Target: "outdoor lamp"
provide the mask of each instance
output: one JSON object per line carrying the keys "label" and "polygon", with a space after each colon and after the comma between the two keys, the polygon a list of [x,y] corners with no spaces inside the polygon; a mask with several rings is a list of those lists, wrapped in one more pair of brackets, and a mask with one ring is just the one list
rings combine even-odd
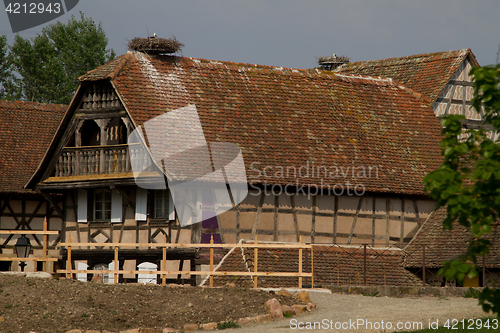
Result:
{"label": "outdoor lamp", "polygon": [[[18,258],[27,258],[29,255],[31,248],[31,244],[29,239],[23,234],[21,237],[19,237],[15,245],[16,254]],[[23,261],[21,261],[19,265],[20,265],[22,273],[24,270],[24,268],[27,264]]]}

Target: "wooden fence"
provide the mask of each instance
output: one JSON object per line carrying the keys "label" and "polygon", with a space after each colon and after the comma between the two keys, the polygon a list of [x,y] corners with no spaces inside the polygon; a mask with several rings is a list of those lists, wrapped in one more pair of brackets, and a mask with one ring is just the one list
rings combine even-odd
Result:
{"label": "wooden fence", "polygon": [[45,217],[43,225],[43,230],[0,230],[0,234],[13,234],[30,235],[28,234],[35,235],[43,235],[42,248],[42,258],[36,257],[19,258],[17,257],[0,257],[0,261],[17,261],[21,262],[30,261],[43,261],[43,266],[42,270],[45,272],[47,269],[46,263],[49,261],[55,261],[53,262],[60,260],[57,258],[51,258],[47,257],[48,252],[47,247],[48,239],[48,235],[57,235],[61,232],[53,230],[51,231],[47,230],[47,220]]}
{"label": "wooden fence", "polygon": [[[171,274],[194,275],[209,275],[210,280],[209,285],[213,288],[213,276],[253,276],[254,288],[257,288],[259,276],[285,276],[298,277],[298,286],[302,289],[302,277],[310,277],[312,280],[312,285],[314,285],[313,274],[313,246],[309,244],[302,244],[301,238],[298,244],[258,243],[256,238],[254,243],[240,244],[214,244],[212,238],[209,244],[181,244],[167,243],[165,235],[163,243],[72,243],[70,235],[67,242],[58,244],[57,247],[67,247],[67,260],[66,269],[59,269],[56,273],[64,273],[68,279],[75,273],[114,274],[114,283],[118,283],[118,276],[121,274],[143,274],[162,275],[162,285],[166,285],[166,276]],[[167,248],[210,248],[210,271],[166,271]],[[143,248],[149,248],[154,247],[163,249],[163,256],[161,262],[161,269],[156,271],[134,270],[118,270],[118,266],[119,249],[124,247]],[[72,268],[71,259],[71,252],[73,247],[84,247],[82,246],[110,247],[114,248],[114,270],[80,270]],[[236,272],[214,271],[214,248],[254,248],[254,266],[253,272]],[[298,272],[258,272],[258,254],[257,252],[259,248],[278,249],[299,249],[298,261],[299,265]],[[302,249],[311,249],[311,273],[303,272],[302,267]]]}

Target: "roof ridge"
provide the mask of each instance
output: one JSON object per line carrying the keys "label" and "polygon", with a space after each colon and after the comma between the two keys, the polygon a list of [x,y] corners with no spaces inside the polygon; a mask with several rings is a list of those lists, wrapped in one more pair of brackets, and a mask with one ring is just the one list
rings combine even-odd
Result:
{"label": "roof ridge", "polygon": [[97,79],[95,78],[89,78],[93,74],[97,73],[101,70],[107,68],[105,67],[110,66],[115,65],[109,69],[107,73],[100,74],[98,79],[106,79],[113,80],[119,75],[126,65],[130,60],[132,56],[132,52],[128,50],[128,52],[115,58],[96,68],[77,78],[80,81],[92,81]]}
{"label": "roof ridge", "polygon": [[410,94],[422,100],[426,103],[430,105],[432,102],[430,99],[424,96],[420,93],[416,92],[415,90],[408,87],[402,83],[397,80],[393,80],[394,84],[398,86],[400,89],[404,90]]}
{"label": "roof ridge", "polygon": [[23,105],[30,105],[49,106],[69,106],[65,104],[46,103],[42,102],[30,101],[8,100],[0,100],[0,104],[18,105],[22,104]]}
{"label": "roof ridge", "polygon": [[[359,61],[347,64],[341,68],[347,68],[353,65],[360,64],[365,63],[363,64],[370,63],[378,63],[383,62],[385,66],[391,66],[395,65],[388,62],[398,60],[406,60],[420,58],[427,58],[431,56],[441,55],[448,54],[447,58],[451,57],[452,53],[457,53],[460,57],[462,52],[466,55],[470,53],[472,53],[470,48],[468,49],[463,49],[448,51],[444,51],[428,53],[412,55],[405,56],[399,57],[384,58],[384,59],[371,60]],[[429,59],[427,60],[423,60],[428,62],[432,60]]]}
{"label": "roof ridge", "polygon": [[271,65],[266,65],[250,63],[235,62],[231,61],[221,60],[217,60],[201,58],[185,57],[179,57],[182,59],[189,60],[194,62],[198,62],[216,64],[223,64],[236,66],[238,67],[257,68],[273,69],[283,71],[287,70],[291,71],[310,72],[310,69],[297,68]]}
{"label": "roof ridge", "polygon": [[125,66],[130,60],[132,55],[132,52],[128,51],[123,57],[124,58],[120,59],[119,64],[108,74],[107,78],[111,80],[114,80],[121,72]]}
{"label": "roof ridge", "polygon": [[386,83],[389,85],[394,85],[395,80],[391,78],[387,78],[378,76],[379,77],[374,77],[366,75],[356,74],[350,74],[338,73],[334,72],[333,74],[337,77],[338,77],[345,80],[346,81],[356,83],[354,82],[365,81],[371,84],[378,85],[379,81],[381,83]]}

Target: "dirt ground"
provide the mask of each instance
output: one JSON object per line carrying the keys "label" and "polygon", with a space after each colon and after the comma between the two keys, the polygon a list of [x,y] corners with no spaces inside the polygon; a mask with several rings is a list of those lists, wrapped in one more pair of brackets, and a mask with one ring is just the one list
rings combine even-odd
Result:
{"label": "dirt ground", "polygon": [[282,305],[303,304],[295,298],[286,298],[263,291],[235,288],[176,287],[170,286],[162,287],[158,285],[123,284],[115,285],[62,279],[38,278],[0,274],[0,333],[21,333],[34,331],[38,333],[49,332],[65,332],[72,329],[91,330],[107,330],[115,332],[122,330],[137,328],[162,328],[169,327],[180,328],[187,323],[221,322],[265,313],[264,302],[276,296]]}

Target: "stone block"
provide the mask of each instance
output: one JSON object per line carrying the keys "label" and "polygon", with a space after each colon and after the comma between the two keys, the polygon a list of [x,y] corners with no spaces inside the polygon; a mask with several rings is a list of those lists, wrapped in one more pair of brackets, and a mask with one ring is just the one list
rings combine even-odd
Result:
{"label": "stone block", "polygon": [[189,331],[198,330],[198,325],[196,324],[186,324],[183,326],[183,330],[185,331]]}
{"label": "stone block", "polygon": [[237,322],[240,326],[243,326],[256,322],[255,317],[242,317],[244,318],[239,318]]}
{"label": "stone block", "polygon": [[287,297],[292,297],[293,295],[292,293],[287,290],[283,288],[281,289],[279,290],[281,291],[278,291],[277,295]]}
{"label": "stone block", "polygon": [[31,278],[52,278],[52,274],[45,272],[27,272],[26,275],[26,277]]}
{"label": "stone block", "polygon": [[302,290],[297,293],[295,297],[301,300],[306,304],[311,302],[309,295],[307,291]]}
{"label": "stone block", "polygon": [[266,312],[270,314],[271,314],[273,319],[283,318],[283,315],[280,303],[279,302],[276,298],[274,298],[265,302],[264,307]]}
{"label": "stone block", "polygon": [[308,303],[306,306],[307,311],[311,311],[312,309],[316,307],[316,305],[312,303]]}
{"label": "stone block", "polygon": [[292,307],[295,311],[297,314],[304,313],[307,311],[307,306],[305,305],[299,305],[296,304],[292,305]]}
{"label": "stone block", "polygon": [[271,314],[265,314],[263,315],[259,315],[254,317],[255,321],[258,323],[263,323],[268,322],[273,320],[273,316],[272,318]]}
{"label": "stone block", "polygon": [[218,324],[216,322],[212,322],[210,323],[206,323],[201,325],[201,328],[204,330],[212,330],[217,328]]}
{"label": "stone block", "polygon": [[167,327],[168,328],[164,328],[162,331],[162,333],[167,333],[180,332],[180,329],[178,329]]}
{"label": "stone block", "polygon": [[286,305],[282,305],[281,308],[282,308],[282,312],[284,316],[288,316],[292,315],[292,316],[297,314],[295,310],[290,306]]}

